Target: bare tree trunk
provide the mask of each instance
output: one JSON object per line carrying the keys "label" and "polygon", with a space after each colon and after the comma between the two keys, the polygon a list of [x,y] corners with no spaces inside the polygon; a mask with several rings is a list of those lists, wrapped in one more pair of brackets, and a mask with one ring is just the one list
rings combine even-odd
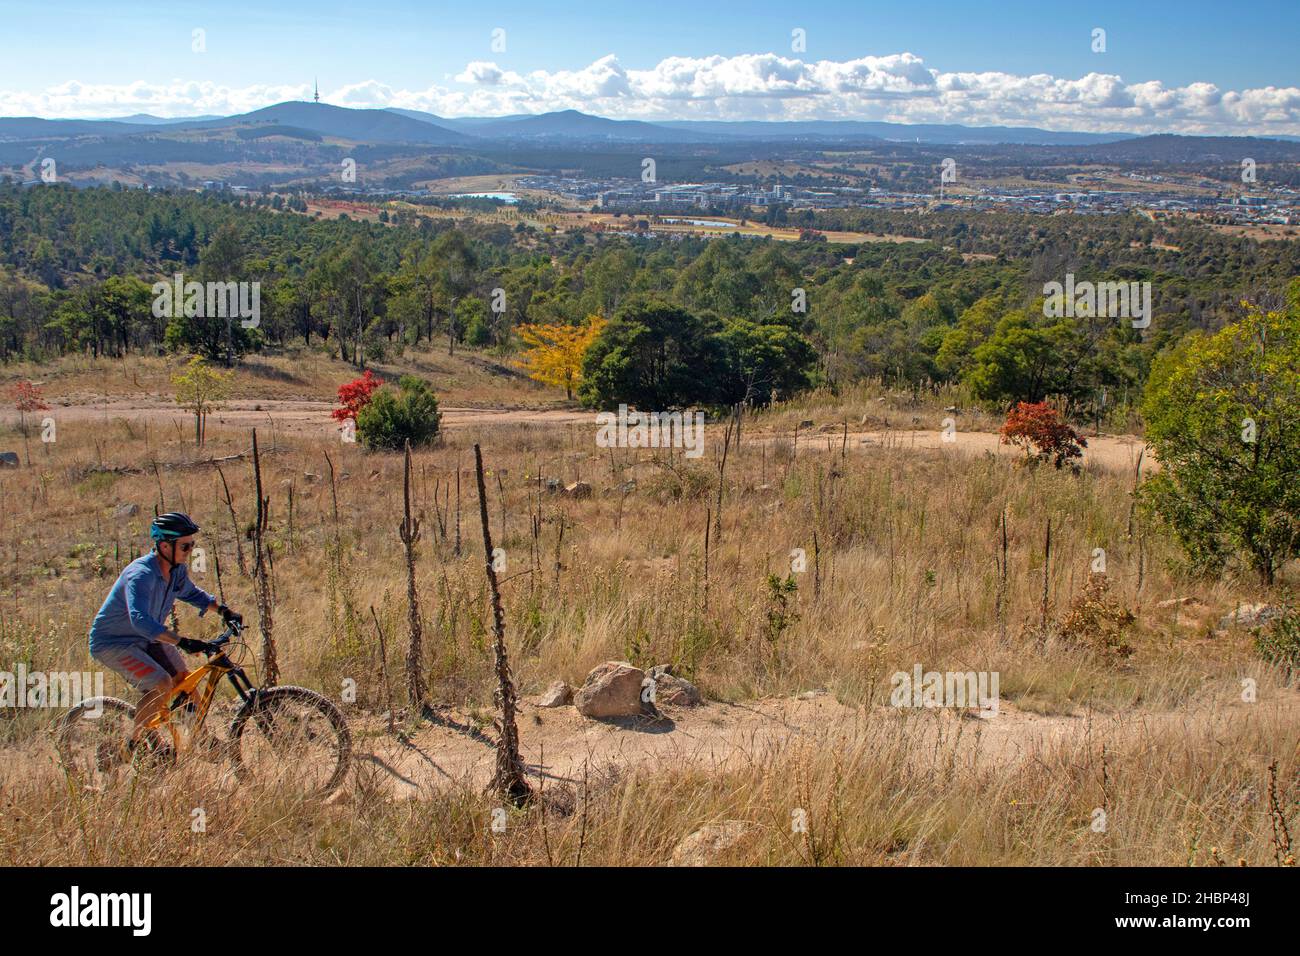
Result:
{"label": "bare tree trunk", "polygon": [[515,712],[516,702],[515,691],[505,643],[504,616],[496,574],[489,523],[483,467],[480,446],[476,443],[474,447],[480,516],[484,545],[485,567],[492,604],[495,666],[498,683],[496,698],[501,711],[496,723],[498,734],[496,765],[492,788],[516,805],[521,805],[533,796],[531,787],[526,780],[524,766],[520,755]]}

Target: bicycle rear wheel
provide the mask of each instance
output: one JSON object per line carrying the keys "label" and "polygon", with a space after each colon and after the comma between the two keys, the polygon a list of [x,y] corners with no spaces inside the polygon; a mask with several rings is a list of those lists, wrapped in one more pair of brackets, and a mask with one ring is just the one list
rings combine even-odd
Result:
{"label": "bicycle rear wheel", "polygon": [[131,762],[128,744],[132,735],[135,707],[117,698],[95,696],[70,709],[60,718],[55,728],[55,742],[61,761],[67,770],[78,775],[92,785],[102,785]]}
{"label": "bicycle rear wheel", "polygon": [[342,783],[350,761],[351,737],[345,719],[336,706],[320,693],[301,687],[285,686],[262,689],[237,714],[230,728],[231,757],[241,777],[262,783],[290,788],[307,795],[322,797],[329,795]]}

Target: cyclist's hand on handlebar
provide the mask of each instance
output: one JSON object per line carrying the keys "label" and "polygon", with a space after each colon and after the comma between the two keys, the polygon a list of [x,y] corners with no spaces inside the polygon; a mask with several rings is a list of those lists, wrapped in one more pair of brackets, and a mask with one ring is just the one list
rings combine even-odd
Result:
{"label": "cyclist's hand on handlebar", "polygon": [[228,625],[243,626],[243,619],[242,615],[223,604],[218,606],[218,611],[224,623]]}
{"label": "cyclist's hand on handlebar", "polygon": [[177,642],[177,647],[182,651],[194,654],[201,653],[210,650],[209,644],[204,641],[191,638],[182,637]]}

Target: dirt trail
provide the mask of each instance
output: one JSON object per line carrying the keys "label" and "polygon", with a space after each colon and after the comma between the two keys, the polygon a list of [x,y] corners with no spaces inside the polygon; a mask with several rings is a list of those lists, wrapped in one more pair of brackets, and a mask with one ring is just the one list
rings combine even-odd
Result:
{"label": "dirt trail", "polygon": [[[710,773],[762,764],[803,742],[821,751],[844,751],[856,744],[889,746],[903,743],[916,761],[942,760],[970,770],[1009,769],[1028,761],[1047,758],[1054,748],[1088,744],[1091,748],[1149,746],[1152,735],[1172,731],[1189,740],[1214,741],[1242,720],[1300,722],[1300,694],[1284,693],[1249,705],[1236,701],[1198,704],[1172,711],[1134,710],[1119,714],[1039,716],[1002,700],[997,715],[985,719],[966,711],[852,707],[822,692],[812,696],[762,699],[731,703],[712,701],[696,708],[664,708],[662,719],[589,720],[572,707],[538,708],[536,697],[521,697],[518,724],[522,754],[532,783],[548,789],[580,789],[586,776],[594,785],[633,768],[696,768]],[[388,734],[382,718],[350,716],[355,758],[349,780],[333,800],[350,800],[353,779],[398,799],[420,799],[459,784],[481,791],[489,782],[495,765],[495,736],[478,728],[464,712],[441,711],[438,723],[426,723],[407,741]],[[0,750],[0,792],[45,781],[56,783],[62,776],[50,737],[44,733]],[[207,773],[208,764],[186,757],[189,772]]]}
{"label": "dirt trail", "polygon": [[[710,702],[700,708],[666,708],[664,720],[595,721],[584,718],[571,707],[540,709],[535,698],[521,698],[519,724],[522,754],[534,783],[544,780],[544,786],[581,785],[587,767],[592,775],[644,765],[680,767],[690,764],[716,771],[762,761],[801,740],[823,747],[845,748],[851,744],[901,733],[910,738],[917,753],[931,754],[936,747],[953,749],[965,765],[1008,766],[1031,759],[1055,745],[1091,741],[1116,745],[1163,728],[1179,728],[1192,736],[1210,736],[1225,722],[1276,712],[1300,721],[1300,698],[1287,697],[1251,705],[1232,704],[1170,712],[1134,711],[1123,715],[1041,716],[1002,702],[997,715],[986,719],[953,710],[867,709],[845,706],[826,694],[807,698],[772,698],[736,703]],[[370,724],[371,734],[357,733],[357,772],[373,774],[390,793],[409,799],[457,782],[480,788],[489,782],[494,768],[494,738],[476,731],[462,715],[448,713],[443,726],[426,727],[406,743],[378,734],[383,725]]]}
{"label": "dirt trail", "polygon": [[[209,424],[251,427],[271,424],[285,433],[334,436],[338,427],[329,416],[335,405],[328,401],[266,399],[255,401],[232,401],[211,415]],[[1019,457],[1024,452],[1001,443],[997,433],[959,430],[946,437],[938,430],[913,429],[849,430],[846,447],[855,452],[886,448],[950,451],[971,455],[991,454]],[[175,427],[180,435],[189,437],[193,418],[166,399],[105,400],[98,396],[79,403],[55,406],[48,413],[58,424],[92,422],[106,426],[116,419]],[[591,426],[593,447],[596,428],[594,412],[569,409],[546,409],[444,406],[441,410],[445,429],[518,425],[564,426],[583,425]],[[1117,470],[1132,470],[1145,446],[1141,439],[1130,436],[1089,436],[1083,462]],[[838,450],[847,439],[841,431],[807,431],[798,436],[798,450]],[[789,442],[790,436],[759,429],[749,434],[750,439],[767,443]],[[1144,471],[1158,466],[1148,451],[1144,459]],[[5,409],[0,420],[17,422],[17,414]]]}
{"label": "dirt trail", "polygon": [[[850,451],[859,450],[886,449],[954,451],[969,455],[990,454],[1020,458],[1024,456],[1024,450],[1002,443],[997,432],[957,431],[945,436],[942,431],[921,429],[851,430],[846,435],[839,431],[800,433],[798,440],[798,451],[838,451],[846,444]],[[1083,465],[1094,464],[1110,469],[1132,471],[1137,462],[1139,454],[1143,454],[1143,471],[1149,472],[1159,467],[1143,440],[1129,435],[1086,436],[1087,446],[1084,452]],[[765,442],[790,442],[792,435],[761,434]]]}
{"label": "dirt trail", "polygon": [[[308,434],[333,435],[338,427],[329,415],[336,405],[328,401],[263,399],[255,401],[232,401],[210,416],[209,425],[263,426],[271,423],[283,431]],[[170,401],[133,398],[129,400],[111,400],[95,399],[79,404],[57,405],[44,414],[54,418],[57,424],[90,422],[109,425],[115,418],[166,426],[174,422],[184,436],[188,437],[193,427],[193,417]],[[464,407],[444,406],[441,410],[445,428],[518,424],[560,425],[592,422],[592,413],[562,409],[536,409],[497,407]],[[17,417],[15,412],[4,419],[13,418],[16,425]]]}

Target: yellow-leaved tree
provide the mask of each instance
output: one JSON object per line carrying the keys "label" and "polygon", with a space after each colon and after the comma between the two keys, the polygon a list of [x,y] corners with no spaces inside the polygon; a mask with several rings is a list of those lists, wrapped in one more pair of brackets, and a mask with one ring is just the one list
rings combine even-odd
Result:
{"label": "yellow-leaved tree", "polygon": [[229,396],[234,372],[222,372],[207,365],[201,357],[193,356],[182,371],[172,376],[176,403],[188,409],[195,417],[195,432],[196,446],[205,443],[206,419],[210,410]]}
{"label": "yellow-leaved tree", "polygon": [[583,357],[608,321],[599,315],[590,315],[582,325],[551,324],[526,324],[518,327],[519,334],[528,347],[523,360],[518,363],[533,379],[546,384],[565,388],[567,398],[572,399],[574,390],[580,382]]}

